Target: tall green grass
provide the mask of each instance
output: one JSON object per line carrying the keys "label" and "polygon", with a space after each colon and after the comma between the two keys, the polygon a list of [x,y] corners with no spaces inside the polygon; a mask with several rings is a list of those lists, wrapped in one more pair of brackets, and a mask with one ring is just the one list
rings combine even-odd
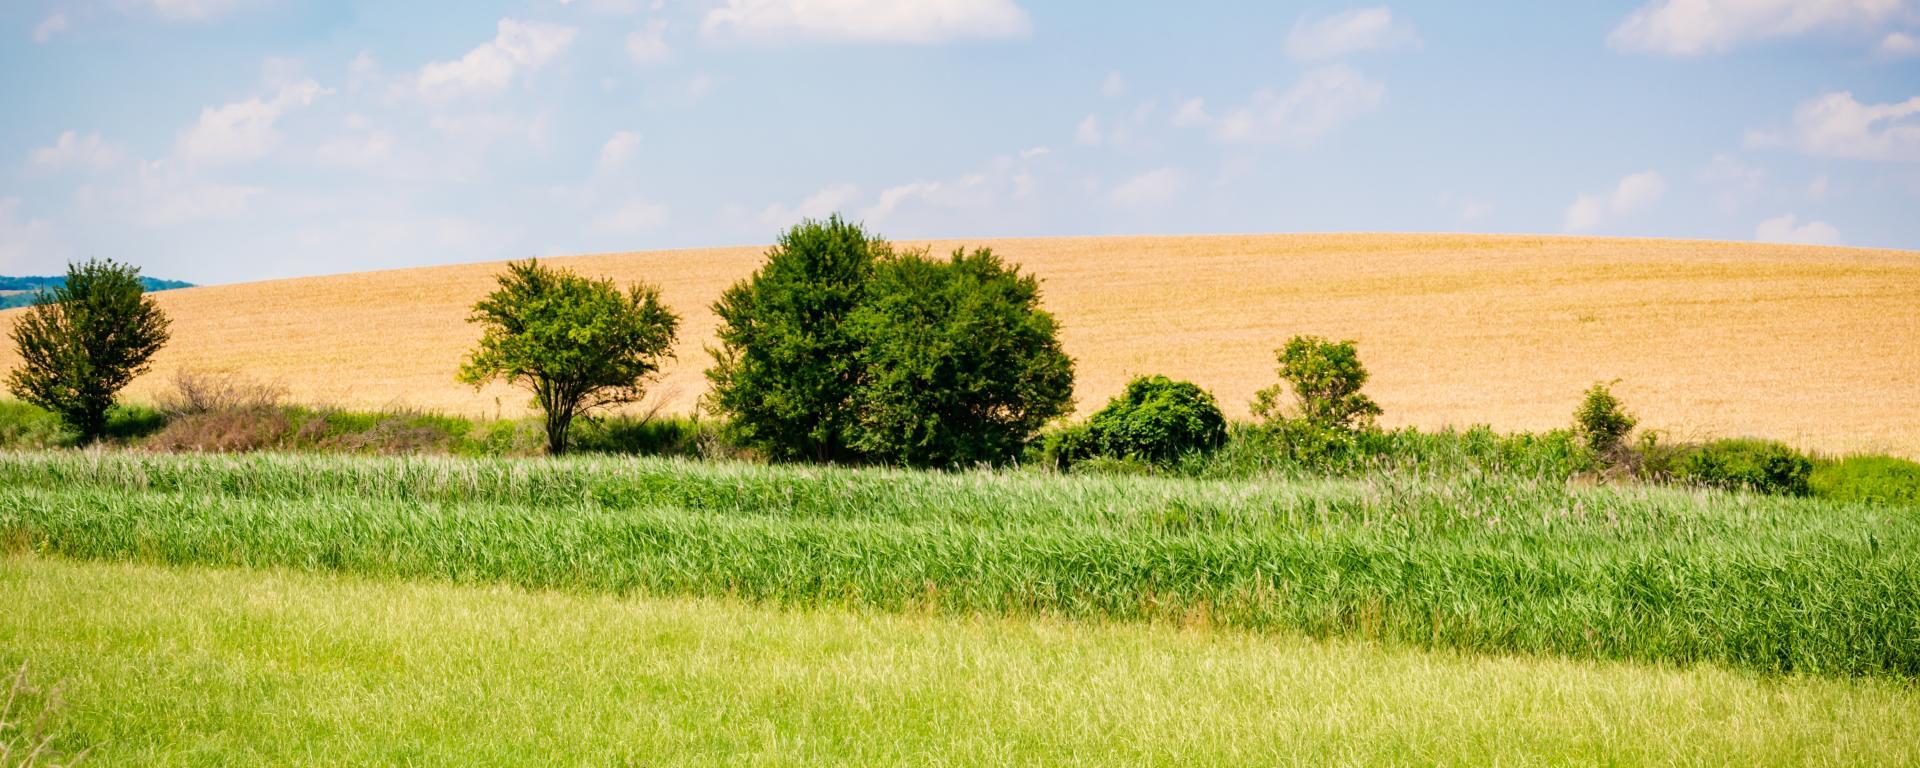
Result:
{"label": "tall green grass", "polygon": [[76,557],[296,568],[594,591],[733,596],[785,604],[1201,623],[1474,650],[1677,662],[1713,661],[1767,671],[1920,677],[1920,519],[1907,510],[1722,493],[1632,488],[1571,488],[1562,483],[1471,473],[1442,478],[1383,472],[1346,480],[1206,481],[1173,478],[1054,476],[1032,473],[934,473],[600,458],[542,460],[70,454],[0,454],[0,544]]}

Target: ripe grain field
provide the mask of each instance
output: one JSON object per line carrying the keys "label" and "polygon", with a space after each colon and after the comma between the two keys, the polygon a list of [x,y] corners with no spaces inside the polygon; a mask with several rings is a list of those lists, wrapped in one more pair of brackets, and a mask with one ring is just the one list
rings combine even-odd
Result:
{"label": "ripe grain field", "polygon": [[[1763,435],[1824,452],[1877,451],[1920,457],[1920,252],[1697,241],[1470,235],[1263,235],[978,240],[1045,279],[1045,303],[1063,323],[1063,343],[1078,362],[1078,402],[1096,407],[1136,374],[1163,373],[1193,380],[1215,391],[1230,413],[1244,413],[1254,391],[1273,382],[1272,350],[1293,334],[1355,338],[1374,377],[1368,389],[1386,410],[1385,424],[1427,427],[1487,423],[1505,431],[1563,426],[1582,389],[1598,380],[1622,379],[1620,391],[1648,425],[1685,437]],[[176,337],[132,395],[151,398],[171,370],[183,366],[241,369],[285,384],[298,401],[365,407],[413,407],[480,415],[521,413],[525,397],[499,387],[477,393],[452,380],[459,358],[478,334],[463,321],[467,307],[487,290],[498,263],[387,271],[192,289],[158,294],[176,321]],[[686,317],[678,358],[656,389],[672,410],[689,410],[702,390],[714,318],[707,308],[723,288],[756,268],[762,247],[571,256],[554,262],[590,274],[658,282],[669,305]],[[0,351],[0,369],[16,363],[9,347]],[[946,251],[961,242],[912,243]]]}

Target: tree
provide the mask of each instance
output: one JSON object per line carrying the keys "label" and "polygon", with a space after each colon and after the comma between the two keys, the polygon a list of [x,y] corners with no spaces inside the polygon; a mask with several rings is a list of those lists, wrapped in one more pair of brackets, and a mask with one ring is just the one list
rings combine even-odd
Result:
{"label": "tree", "polygon": [[1331,342],[1316,336],[1296,336],[1277,352],[1281,383],[1258,392],[1253,408],[1255,415],[1270,423],[1282,421],[1286,418],[1279,401],[1288,388],[1292,390],[1299,419],[1323,429],[1348,432],[1371,427],[1373,418],[1381,414],[1381,408],[1360,391],[1369,376],[1358,359],[1355,341]]}
{"label": "tree", "polygon": [[672,355],[679,318],[661,303],[657,287],[636,283],[623,292],[610,280],[585,278],[568,270],[543,267],[535,260],[508,264],[508,271],[498,276],[498,288],[476,304],[468,320],[484,327],[480,342],[460,368],[459,379],[476,387],[497,379],[528,388],[544,414],[549,453],[565,453],[570,425],[576,416],[637,401],[644,395],[644,385]]}
{"label": "tree", "polygon": [[96,441],[106,434],[107,414],[120,390],[148,369],[150,359],[170,338],[170,321],[144,292],[138,268],[108,260],[93,260],[69,266],[64,282],[39,296],[10,332],[24,363],[8,375],[8,387],[15,396],[55,413],[88,444]]}
{"label": "tree", "polygon": [[1624,439],[1637,424],[1637,420],[1624,410],[1622,402],[1610,391],[1610,385],[1603,383],[1596,383],[1586,392],[1582,403],[1575,413],[1575,432],[1590,449],[1604,460],[1610,461],[1618,452]]}
{"label": "tree", "polygon": [[983,248],[970,253],[957,249],[948,260],[937,260],[915,252],[880,260],[862,302],[846,321],[860,365],[849,446],[868,459],[919,466],[946,467],[1001,463],[1015,457],[1042,426],[1072,408],[1073,364],[1059,344],[1055,319],[1039,307],[1039,282]]}
{"label": "tree", "polygon": [[824,221],[806,220],[783,234],[754,275],[728,288],[713,308],[720,320],[709,377],[708,409],[727,418],[736,441],[765,451],[771,458],[843,461],[858,458],[850,443],[855,416],[854,394],[859,383],[859,342],[846,324],[863,300],[877,260],[892,253],[889,244],[835,215]]}

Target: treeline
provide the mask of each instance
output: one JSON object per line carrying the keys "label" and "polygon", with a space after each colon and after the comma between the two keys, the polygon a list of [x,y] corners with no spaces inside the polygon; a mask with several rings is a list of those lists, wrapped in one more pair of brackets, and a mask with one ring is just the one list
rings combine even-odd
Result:
{"label": "treeline", "polygon": [[[63,285],[67,278],[63,276],[0,276],[0,310],[29,306],[33,304],[43,293]],[[145,277],[138,278],[144,290],[150,292],[195,287],[193,283]]]}
{"label": "treeline", "polygon": [[[1920,464],[1882,456],[1818,461],[1781,443],[1747,439],[1679,443],[1654,430],[1635,432],[1636,420],[1605,382],[1589,389],[1565,428],[1538,435],[1380,429],[1381,407],[1363,391],[1369,378],[1355,342],[1308,336],[1290,338],[1275,354],[1275,381],[1250,403],[1253,422],[1233,424],[1203,387],[1164,376],[1142,376],[1085,420],[1071,421],[1074,365],[1058,341],[1058,322],[1042,308],[1040,282],[985,248],[938,254],[902,249],[838,216],[803,222],[782,234],[755,272],[727,289],[712,307],[720,321],[698,419],[622,418],[672,356],[681,320],[650,283],[622,286],[532,261],[512,263],[468,317],[482,333],[456,376],[477,387],[501,380],[529,391],[540,414],[537,442],[551,455],[575,449],[952,469],[1020,464],[1062,471],[1240,477],[1279,473],[1349,474],[1385,468],[1493,471],[1559,479],[1577,475],[1883,501],[1920,502]],[[117,394],[167,341],[167,323],[135,268],[110,261],[75,265],[12,329],[25,364],[7,378],[15,395],[56,415],[86,444],[113,435],[147,434],[146,445],[165,450],[323,450],[505,454],[535,452],[533,437],[517,422],[482,424],[433,414],[358,414],[283,405],[281,395],[232,374],[181,372],[162,411],[112,422],[109,412]],[[0,412],[0,443],[18,443],[22,420]]]}

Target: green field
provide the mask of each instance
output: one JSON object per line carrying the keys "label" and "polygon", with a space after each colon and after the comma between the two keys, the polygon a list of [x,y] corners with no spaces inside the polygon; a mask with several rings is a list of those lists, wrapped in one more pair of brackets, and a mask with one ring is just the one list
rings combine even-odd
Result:
{"label": "green field", "polygon": [[546,460],[164,455],[99,452],[0,455],[0,539],[8,548],[92,559],[299,569],[602,593],[741,598],[780,605],[1174,623],[1378,640],[1407,646],[1676,663],[1708,662],[1764,671],[1920,678],[1920,517],[1907,508],[1639,487],[1578,488],[1562,483],[1471,474],[1439,479],[1393,472],[1342,480],[1214,481],[1015,472],[950,474],[640,459]]}
{"label": "green field", "polygon": [[1920,741],[1911,736],[1920,690],[1892,681],[1761,675],[1696,664],[1687,668],[1391,649],[1375,644],[1165,626],[758,607],[733,600],[635,598],[287,572],[95,564],[14,554],[0,565],[0,661],[65,684],[67,705],[55,729],[62,747],[93,746],[87,765],[1315,765],[1388,763],[1446,765],[1647,764],[1827,765],[1920,764]]}

